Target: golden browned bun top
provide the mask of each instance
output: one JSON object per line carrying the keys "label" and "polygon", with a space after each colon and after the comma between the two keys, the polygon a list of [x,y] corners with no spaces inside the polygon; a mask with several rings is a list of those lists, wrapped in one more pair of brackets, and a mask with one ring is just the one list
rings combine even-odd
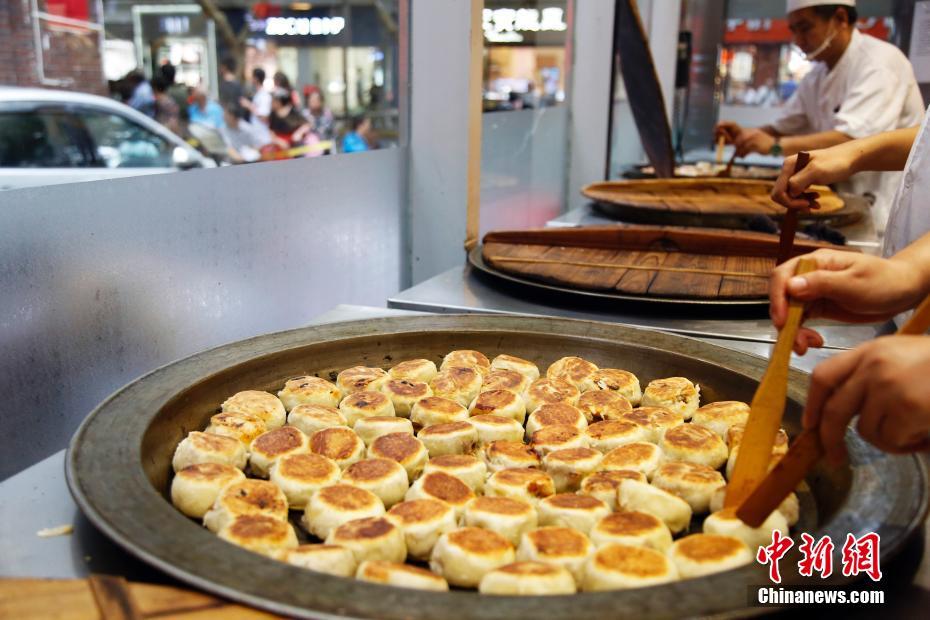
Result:
{"label": "golden browned bun top", "polygon": [[423,428],[419,433],[420,436],[443,436],[474,432],[474,428],[470,423],[463,421],[438,424]]}
{"label": "golden browned bun top", "polygon": [[447,534],[449,542],[474,554],[489,555],[496,555],[513,548],[511,543],[501,535],[495,532],[474,527],[462,527]]}
{"label": "golden browned bun top", "polygon": [[306,403],[297,405],[291,410],[291,414],[306,415],[323,419],[335,421],[340,421],[342,416],[339,410],[335,407],[328,405]]}
{"label": "golden browned bun top", "polygon": [[553,403],[575,401],[579,398],[580,392],[577,387],[563,380],[557,378],[553,379],[546,378],[537,380],[528,388],[527,393],[530,397],[541,403]]}
{"label": "golden browned bun top", "polygon": [[289,379],[285,382],[284,389],[285,392],[296,394],[301,393],[316,393],[326,391],[332,391],[338,388],[333,383],[319,377],[308,375]]}
{"label": "golden browned bun top", "polygon": [[388,512],[388,514],[398,518],[406,524],[421,522],[430,521],[440,518],[451,510],[450,506],[443,501],[436,499],[424,499],[408,500],[394,505]]}
{"label": "golden browned bun top", "polygon": [[592,376],[599,369],[596,365],[579,357],[574,357],[570,356],[561,358],[549,366],[546,375],[548,379],[562,379],[574,385]]}
{"label": "golden browned bun top", "polygon": [[347,482],[361,482],[382,480],[398,470],[406,474],[403,469],[396,461],[388,459],[364,459],[349,466],[343,473],[342,479]]}
{"label": "golden browned bun top", "polygon": [[646,475],[639,471],[629,470],[611,470],[596,472],[586,477],[582,482],[582,488],[584,491],[607,490],[614,490],[618,488],[623,480],[635,480],[641,482],[647,482]]}
{"label": "golden browned bun top", "polygon": [[518,575],[537,576],[547,576],[559,574],[561,571],[559,567],[541,562],[529,561],[511,563],[495,570],[510,574]]}
{"label": "golden browned bun top", "polygon": [[554,494],[554,484],[552,478],[546,473],[538,469],[526,468],[508,468],[499,471],[493,474],[492,478],[499,483],[505,485],[525,488],[531,494],[537,497],[546,497]]}
{"label": "golden browned bun top", "polygon": [[482,424],[490,426],[514,426],[514,424],[519,424],[513,418],[492,414],[481,414],[469,418],[469,422],[476,424]]}
{"label": "golden browned bun top", "polygon": [[382,538],[386,536],[395,530],[396,526],[387,519],[383,517],[367,517],[351,520],[341,525],[333,532],[333,539],[342,541],[357,540],[368,540]]}
{"label": "golden browned bun top", "polygon": [[289,455],[281,458],[277,464],[277,470],[281,475],[291,479],[309,482],[324,480],[332,476],[334,472],[338,472],[339,466],[327,457],[313,453]]}
{"label": "golden browned bun top", "polygon": [[471,350],[457,350],[449,353],[445,356],[442,364],[444,368],[457,366],[474,368],[483,373],[490,368],[490,362],[486,356],[479,351]]}
{"label": "golden browned bun top", "polygon": [[480,393],[477,397],[472,411],[475,415],[488,414],[517,402],[518,396],[511,391],[503,390],[491,390]]}
{"label": "golden browned bun top", "polygon": [[[745,429],[745,424],[737,424],[728,429],[727,438],[728,445],[731,451],[737,448],[741,444]],[[789,439],[784,429],[779,429],[776,435],[773,450],[773,454],[783,454],[787,452]]]}
{"label": "golden browned bun top", "polygon": [[604,466],[608,465],[623,469],[624,464],[633,465],[646,462],[653,458],[658,451],[658,447],[653,444],[645,442],[632,442],[634,443],[625,444],[613,449],[606,453],[602,462]]}
{"label": "golden browned bun top", "polygon": [[663,527],[663,522],[652,514],[636,511],[619,511],[606,516],[595,526],[599,531],[616,536],[639,536]]}
{"label": "golden browned bun top", "polygon": [[350,457],[358,451],[361,441],[355,433],[347,427],[331,427],[314,432],[310,439],[310,447],[311,451],[335,460],[342,460]]}
{"label": "golden browned bun top", "polygon": [[265,427],[265,421],[256,415],[243,411],[235,411],[231,412],[223,412],[213,415],[210,420],[211,425],[241,430],[250,429],[260,429]]}
{"label": "golden browned bun top", "polygon": [[549,526],[536,529],[526,534],[541,555],[550,557],[569,556],[575,557],[585,555],[590,547],[590,542],[584,534],[572,528],[564,527],[553,527]]}
{"label": "golden browned bun top", "polygon": [[400,424],[406,426],[407,419],[395,416],[381,415],[376,416],[367,416],[358,420],[355,424],[361,423],[366,424],[381,423]]}
{"label": "golden browned bun top", "polygon": [[495,360],[499,360],[502,362],[508,362],[520,365],[535,366],[533,363],[525,359],[514,356],[507,354],[501,354],[497,356],[496,355]]}
{"label": "golden browned bun top", "polygon": [[389,579],[391,571],[400,571],[410,573],[418,576],[435,580],[443,579],[429,570],[419,567],[402,563],[391,562],[383,560],[367,560],[360,568],[360,575],[376,581],[385,581]]}
{"label": "golden browned bun top", "polygon": [[638,380],[634,374],[624,370],[616,369],[606,369],[602,368],[595,372],[592,378],[595,385],[599,390],[620,391],[624,390],[638,383]]}
{"label": "golden browned bun top", "polygon": [[267,392],[256,390],[247,390],[235,394],[224,402],[222,406],[224,411],[241,410],[239,411],[253,412],[260,415],[262,413],[271,413],[279,409],[283,406],[280,400],[275,396]]}
{"label": "golden browned bun top", "polygon": [[722,475],[716,470],[708,466],[694,463],[678,461],[672,461],[661,464],[655,475],[657,477],[662,476],[688,482],[694,484],[722,484],[724,481]]}
{"label": "golden browned bun top", "polygon": [[500,440],[491,442],[487,447],[486,453],[490,459],[496,456],[505,456],[512,460],[522,460],[533,463],[539,463],[539,456],[533,451],[531,447],[518,441]]}
{"label": "golden browned bun top", "polygon": [[462,505],[476,496],[471,488],[458,478],[444,472],[438,471],[432,471],[423,475],[422,480],[422,488],[425,493],[454,505]]}
{"label": "golden browned bun top", "polygon": [[609,571],[619,572],[630,576],[649,577],[660,576],[668,574],[668,561],[664,555],[659,552],[649,548],[618,544],[607,544],[596,552],[593,561],[600,567]]}
{"label": "golden browned bun top", "polygon": [[680,539],[675,546],[675,552],[697,563],[716,563],[736,555],[747,548],[740,539],[728,536],[709,534],[693,534]]}
{"label": "golden browned bun top", "polygon": [[594,423],[588,426],[587,430],[587,434],[594,439],[601,439],[615,437],[623,437],[635,433],[642,428],[640,425],[630,420],[619,419],[621,420],[607,420]]}
{"label": "golden browned bun top", "polygon": [[644,392],[655,398],[663,400],[675,400],[693,397],[697,395],[697,391],[693,383],[685,377],[670,377],[651,381]]}
{"label": "golden browned bun top", "polygon": [[416,438],[408,433],[390,433],[379,437],[372,442],[370,449],[370,453],[383,458],[387,458],[402,463],[414,458],[424,450],[423,444]]}
{"label": "golden browned bun top", "polygon": [[593,510],[604,506],[604,502],[596,498],[590,496],[571,493],[561,493],[546,498],[542,501],[552,507],[573,510]]}
{"label": "golden browned bun top", "polygon": [[697,411],[707,417],[715,419],[743,418],[749,413],[750,409],[748,404],[740,401],[718,401],[701,406]]}
{"label": "golden browned bun top", "polygon": [[716,433],[704,427],[693,424],[681,424],[666,431],[663,441],[672,446],[691,451],[702,451],[711,449],[718,444],[722,445],[722,441]]}
{"label": "golden browned bun top", "polygon": [[466,409],[459,403],[453,400],[437,396],[431,396],[420,399],[416,404],[417,408],[422,408],[433,413],[452,415],[459,414]]}
{"label": "golden browned bun top", "polygon": [[581,395],[577,405],[580,410],[590,413],[592,418],[596,420],[601,419],[614,419],[620,416],[621,414],[632,410],[632,406],[626,398],[615,392],[611,391],[592,390]]}
{"label": "golden browned bun top", "polygon": [[527,502],[512,498],[504,497],[482,496],[476,498],[469,506],[469,511],[478,511],[482,512],[506,515],[522,515],[533,511],[533,507]]}
{"label": "golden browned bun top", "polygon": [[380,501],[377,496],[369,491],[347,484],[340,483],[325,487],[316,492],[314,499],[318,499],[338,508],[349,511],[361,510],[377,505]]}
{"label": "golden browned bun top", "polygon": [[426,397],[430,392],[428,384],[424,382],[405,379],[391,379],[386,384],[385,391],[398,396],[409,397],[409,398]]}
{"label": "golden browned bun top", "polygon": [[361,366],[356,366],[341,371],[337,376],[337,383],[346,387],[353,391],[359,390],[363,390],[372,382],[387,376],[387,372],[380,368]]}
{"label": "golden browned bun top", "polygon": [[380,392],[367,390],[361,390],[353,393],[347,396],[342,402],[340,406],[344,405],[359,410],[377,411],[385,407],[389,402],[388,396]]}
{"label": "golden browned bun top", "polygon": [[221,453],[229,452],[237,450],[239,443],[235,438],[198,431],[190,432],[188,437],[195,448],[202,451]]}
{"label": "golden browned bun top", "polygon": [[584,416],[577,407],[564,403],[551,403],[541,405],[531,415],[536,424],[542,426],[565,425],[576,425]]}
{"label": "golden browned bun top", "polygon": [[221,496],[223,503],[227,505],[233,513],[251,513],[263,511],[268,512],[282,512],[287,510],[287,501],[282,491],[274,484],[264,480],[249,479],[233,483],[223,489]]}
{"label": "golden browned bun top", "polygon": [[481,389],[484,391],[497,390],[522,391],[526,386],[526,379],[523,375],[516,371],[508,369],[494,369],[489,372],[482,383]]}
{"label": "golden browned bun top", "polygon": [[591,448],[581,447],[579,448],[570,448],[558,450],[549,453],[546,457],[548,463],[556,462],[567,463],[575,463],[595,459],[600,456],[600,452]]}
{"label": "golden browned bun top", "polygon": [[542,427],[531,435],[531,443],[534,445],[555,445],[567,443],[576,439],[581,435],[581,431],[573,425],[561,424]]}
{"label": "golden browned bun top", "polygon": [[212,463],[200,463],[190,465],[178,471],[176,475],[185,479],[207,481],[216,480],[221,481],[239,477],[240,471],[236,468],[228,464]]}
{"label": "golden browned bun top", "polygon": [[436,393],[452,393],[475,386],[480,386],[481,380],[481,376],[478,371],[471,367],[450,366],[439,372],[429,384]]}
{"label": "golden browned bun top", "polygon": [[239,540],[259,539],[264,540],[283,540],[289,537],[289,526],[287,522],[264,514],[237,515],[227,528],[230,535]]}
{"label": "golden browned bun top", "polygon": [[632,421],[645,427],[656,428],[670,428],[685,423],[682,415],[661,407],[640,407],[632,409],[632,411],[621,414],[620,418],[626,420]]}
{"label": "golden browned bun top", "polygon": [[391,368],[389,372],[390,376],[400,379],[406,378],[412,376],[416,376],[424,367],[432,369],[435,365],[428,359],[417,359],[402,361]]}
{"label": "golden browned bun top", "polygon": [[342,551],[346,548],[340,545],[320,543],[313,543],[311,544],[302,544],[295,548],[288,551],[291,553],[296,553],[299,555],[309,555],[317,553],[324,553],[336,551]]}
{"label": "golden browned bun top", "polygon": [[251,446],[252,452],[259,452],[265,455],[272,456],[283,454],[296,449],[303,447],[306,441],[306,436],[297,428],[290,426],[284,426],[270,431],[265,432],[254,440]]}
{"label": "golden browned bun top", "polygon": [[431,458],[429,464],[437,467],[446,468],[464,468],[473,466],[480,462],[475,456],[468,454],[447,454]]}

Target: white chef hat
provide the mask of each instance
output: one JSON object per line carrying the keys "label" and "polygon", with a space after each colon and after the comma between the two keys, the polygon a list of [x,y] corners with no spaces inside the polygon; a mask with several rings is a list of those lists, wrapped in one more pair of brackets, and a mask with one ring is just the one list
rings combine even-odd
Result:
{"label": "white chef hat", "polygon": [[853,7],[857,6],[855,0],[787,0],[786,13],[790,13],[798,10],[817,6],[830,5],[839,5]]}

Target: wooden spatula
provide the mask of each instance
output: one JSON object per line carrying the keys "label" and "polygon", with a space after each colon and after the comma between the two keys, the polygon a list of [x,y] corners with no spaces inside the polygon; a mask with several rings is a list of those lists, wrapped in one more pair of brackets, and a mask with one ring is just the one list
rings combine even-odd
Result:
{"label": "wooden spatula", "polygon": [[[798,211],[795,209],[787,209],[781,223],[781,227],[779,243],[779,249],[777,257],[776,264],[781,264],[790,258],[798,222]],[[796,164],[793,175],[797,173],[806,167],[810,160],[810,155],[806,152],[802,151],[797,154]],[[804,195],[811,198],[808,194]]]}
{"label": "wooden spatula", "polygon": [[[760,527],[765,520],[800,483],[823,455],[823,448],[820,441],[818,428],[804,430],[795,440],[787,453],[742,503],[736,508],[736,516],[751,527]],[[930,296],[928,296],[915,311],[908,321],[898,330],[898,334],[910,335],[923,334],[930,328]],[[741,446],[740,456],[744,453]]]}
{"label": "wooden spatula", "polygon": [[[792,301],[789,305],[788,314],[785,324],[780,331],[767,369],[756,391],[750,406],[750,413],[725,499],[725,507],[738,507],[752,492],[767,473],[777,432],[780,427],[786,401],[789,362],[794,341],[801,322],[804,308],[802,302]],[[816,261],[805,258],[799,261],[795,275],[807,273],[816,269]]]}

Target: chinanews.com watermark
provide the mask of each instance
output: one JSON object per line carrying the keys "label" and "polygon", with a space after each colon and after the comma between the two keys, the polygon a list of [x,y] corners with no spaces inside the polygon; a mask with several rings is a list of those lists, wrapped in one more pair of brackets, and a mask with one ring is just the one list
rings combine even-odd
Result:
{"label": "chinanews.com watermark", "polygon": [[[769,578],[773,585],[751,586],[747,594],[749,604],[754,606],[835,605],[880,605],[885,603],[885,591],[874,588],[844,589],[830,588],[813,585],[782,586],[781,560],[795,544],[794,540],[774,530],[771,544],[759,547],[756,558],[759,563],[768,566]],[[867,577],[874,585],[882,580],[880,561],[880,538],[878,534],[868,533],[858,537],[850,533],[842,545],[840,557],[841,566],[834,568],[834,556],[835,544],[828,535],[818,540],[806,533],[802,533],[798,548],[801,558],[797,563],[797,572],[802,577],[826,579],[836,571],[847,577]]]}

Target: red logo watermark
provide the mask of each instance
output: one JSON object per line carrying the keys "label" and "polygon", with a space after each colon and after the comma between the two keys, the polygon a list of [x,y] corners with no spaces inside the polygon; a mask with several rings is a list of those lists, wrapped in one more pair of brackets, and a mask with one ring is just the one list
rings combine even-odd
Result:
{"label": "red logo watermark", "polygon": [[[848,578],[864,574],[877,583],[882,577],[879,558],[880,536],[875,533],[868,533],[858,538],[850,533],[842,547],[842,574]],[[801,560],[797,563],[799,575],[811,578],[816,572],[822,578],[826,578],[833,574],[833,552],[836,546],[828,535],[818,540],[806,533],[802,533],[798,549],[802,556]],[[756,558],[760,564],[769,566],[769,577],[772,582],[781,583],[780,561],[794,545],[794,541],[777,530],[772,533],[772,544],[759,547]]]}

